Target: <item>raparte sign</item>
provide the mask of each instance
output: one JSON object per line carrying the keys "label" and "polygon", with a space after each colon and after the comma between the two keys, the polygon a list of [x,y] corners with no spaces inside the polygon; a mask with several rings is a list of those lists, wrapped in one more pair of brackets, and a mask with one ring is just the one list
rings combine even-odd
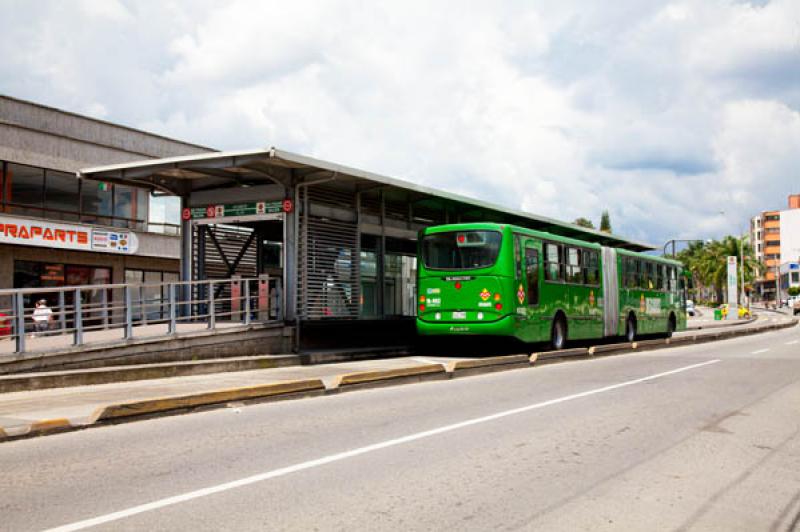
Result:
{"label": "raparte sign", "polygon": [[127,231],[116,231],[69,224],[55,223],[47,221],[12,217],[0,216],[0,243],[84,251],[107,252],[129,254],[135,253],[138,248],[138,239],[134,233]]}

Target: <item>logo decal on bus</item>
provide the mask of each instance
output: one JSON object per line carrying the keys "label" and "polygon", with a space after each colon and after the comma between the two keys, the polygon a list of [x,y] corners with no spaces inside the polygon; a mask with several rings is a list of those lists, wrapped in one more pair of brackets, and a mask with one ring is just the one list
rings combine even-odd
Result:
{"label": "logo decal on bus", "polygon": [[518,289],[516,294],[519,302],[521,305],[524,301],[525,297],[525,292],[522,284],[519,284]]}
{"label": "logo decal on bus", "polygon": [[595,304],[595,297],[594,292],[595,291],[591,290],[589,296],[589,302],[590,306],[594,306]]}
{"label": "logo decal on bus", "polygon": [[486,288],[482,288],[484,289],[480,292],[480,298],[484,301],[488,301],[491,296],[491,293]]}

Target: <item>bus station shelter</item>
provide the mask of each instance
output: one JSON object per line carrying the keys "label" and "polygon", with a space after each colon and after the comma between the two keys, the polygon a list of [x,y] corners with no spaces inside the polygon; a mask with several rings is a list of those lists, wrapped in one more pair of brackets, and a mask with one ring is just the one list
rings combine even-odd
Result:
{"label": "bus station shelter", "polygon": [[263,150],[219,152],[133,162],[80,170],[77,177],[146,188],[156,193],[181,197],[181,281],[269,275],[269,295],[280,309],[279,315],[295,332],[295,350],[310,346],[393,345],[408,344],[413,331],[416,306],[416,243],[419,231],[429,225],[481,221],[507,223],[636,251],[650,250],[651,246],[587,228],[488,203],[385,176],[270,147]]}

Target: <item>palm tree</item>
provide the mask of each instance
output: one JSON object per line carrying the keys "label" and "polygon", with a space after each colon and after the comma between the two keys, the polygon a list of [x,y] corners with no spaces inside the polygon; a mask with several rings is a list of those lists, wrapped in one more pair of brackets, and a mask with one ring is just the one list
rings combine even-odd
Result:
{"label": "palm tree", "polygon": [[[717,303],[723,302],[723,293],[727,286],[727,257],[736,256],[738,261],[742,264],[741,270],[737,268],[737,282],[741,282],[740,271],[743,270],[744,276],[744,284],[752,283],[758,273],[759,263],[753,256],[751,245],[740,241],[740,238],[729,235],[718,241],[712,241],[708,243],[693,243],[679,254],[679,258],[691,273],[696,286],[708,287],[712,289]],[[740,253],[740,248],[743,252],[744,262]]]}

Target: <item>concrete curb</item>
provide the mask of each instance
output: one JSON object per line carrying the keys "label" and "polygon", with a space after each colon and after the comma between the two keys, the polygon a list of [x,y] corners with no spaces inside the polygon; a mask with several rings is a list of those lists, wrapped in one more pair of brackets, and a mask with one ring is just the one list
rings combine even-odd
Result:
{"label": "concrete curb", "polygon": [[625,353],[629,352],[635,349],[636,342],[630,343],[625,342],[625,343],[608,344],[589,347],[589,354],[593,356],[602,355],[607,355]]}
{"label": "concrete curb", "polygon": [[442,364],[426,364],[394,369],[359,372],[340,375],[334,378],[328,390],[340,390],[369,387],[387,386],[405,382],[418,382],[430,380],[440,380],[450,378]]}
{"label": "concrete curb", "polygon": [[714,322],[704,326],[703,325],[697,326],[687,327],[687,330],[704,330],[718,328],[723,328],[741,326],[753,323],[759,318],[753,317],[745,320],[728,322],[725,320],[721,320],[720,319],[721,323]]}
{"label": "concrete curb", "polygon": [[589,348],[573,348],[556,351],[549,351],[533,353],[530,357],[536,357],[536,364],[539,365],[565,361],[583,359],[591,357],[589,352]]}
{"label": "concrete curb", "polygon": [[92,423],[161,412],[165,412],[214,404],[255,399],[260,399],[299,394],[308,395],[317,392],[322,395],[325,391],[325,387],[321,379],[311,379],[307,380],[290,381],[193,394],[134,401],[109,405],[100,408],[91,416]]}
{"label": "concrete curb", "polygon": [[534,357],[532,362],[530,356],[526,354],[514,355],[501,356],[469,360],[454,361],[447,364],[446,371],[454,378],[521,368],[530,366],[537,359]]}

